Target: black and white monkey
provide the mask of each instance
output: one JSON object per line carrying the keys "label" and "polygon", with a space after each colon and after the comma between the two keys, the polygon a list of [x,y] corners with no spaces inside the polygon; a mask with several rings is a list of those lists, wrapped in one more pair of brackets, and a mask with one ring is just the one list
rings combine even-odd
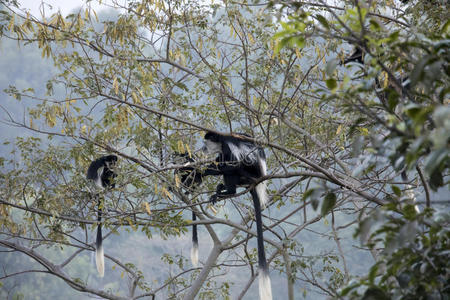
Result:
{"label": "black and white monkey", "polygon": [[[187,190],[185,194],[188,195],[194,190],[201,184],[203,180],[203,176],[200,170],[196,168],[190,166],[186,166],[175,170],[175,175],[179,175],[181,183]],[[192,230],[192,246],[190,255],[192,264],[194,267],[198,267],[198,240],[197,225],[193,225]],[[195,162],[194,158],[187,153],[177,153],[176,155],[183,158],[184,162],[191,163]],[[196,214],[192,210],[192,220],[196,222]]]}
{"label": "black and white monkey", "polygon": [[351,62],[356,62],[362,65],[364,64],[364,60],[365,52],[358,46],[356,46],[353,52],[350,56],[346,57],[342,63],[344,65]]}
{"label": "black and white monkey", "polygon": [[[202,175],[207,176],[211,175],[216,176],[222,175],[224,183],[218,185],[216,192],[211,198],[211,202],[215,203],[219,198],[230,195],[236,194],[236,188],[239,186],[247,187],[253,184],[260,178],[267,175],[266,158],[264,149],[252,142],[245,139],[246,135],[224,135],[208,131],[204,137],[205,142],[204,151],[209,154],[217,154],[216,162],[208,166]],[[271,285],[265,253],[263,239],[263,234],[261,210],[267,204],[268,198],[266,186],[264,180],[250,190],[254,204],[257,232],[258,259],[259,271],[259,291],[260,299],[265,300],[272,299]]]}
{"label": "black and white monkey", "polygon": [[[91,162],[91,163],[87,171],[87,179],[92,181],[98,189],[102,190],[106,189],[115,188],[114,178],[118,175],[114,172],[114,168],[118,158],[116,155],[106,155],[108,156],[103,156]],[[98,223],[97,227],[96,246],[96,262],[97,270],[101,278],[104,276],[104,252],[102,244],[102,230],[101,221],[102,213],[101,202],[100,197],[98,192],[94,192],[94,197],[96,198],[98,207],[98,214],[97,219]]]}

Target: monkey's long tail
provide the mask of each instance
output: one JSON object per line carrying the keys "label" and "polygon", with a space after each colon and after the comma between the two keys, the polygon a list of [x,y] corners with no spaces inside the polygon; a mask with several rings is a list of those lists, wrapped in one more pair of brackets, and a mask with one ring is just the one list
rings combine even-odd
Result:
{"label": "monkey's long tail", "polygon": [[[192,232],[192,240],[191,257],[191,261],[193,266],[196,267],[198,266],[198,242],[197,225],[193,225]],[[194,212],[192,212],[192,220],[195,221],[196,221],[196,216]]]}
{"label": "monkey's long tail", "polygon": [[262,224],[260,196],[257,189],[252,189],[251,193],[253,200],[255,210],[255,214],[257,229],[257,237],[259,274],[259,290],[260,300],[272,300],[271,282],[270,280],[268,267],[265,255]]}
{"label": "monkey's long tail", "polygon": [[100,198],[98,198],[98,219],[97,217],[98,224],[97,228],[96,245],[96,266],[100,277],[104,277],[104,252],[102,242],[102,233],[101,218],[102,214],[101,203]]}

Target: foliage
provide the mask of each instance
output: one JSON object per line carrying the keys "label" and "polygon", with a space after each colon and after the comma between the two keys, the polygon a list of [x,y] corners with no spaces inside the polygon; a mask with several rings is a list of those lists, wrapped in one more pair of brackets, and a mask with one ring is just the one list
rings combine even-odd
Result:
{"label": "foliage", "polygon": [[[25,12],[16,1],[1,1],[0,32],[2,43],[17,43],[21,50],[39,51],[43,60],[57,69],[50,77],[46,71],[35,74],[27,87],[6,83],[4,93],[27,107],[25,117],[2,105],[3,120],[18,137],[0,160],[0,246],[14,255],[29,257],[36,265],[8,265],[1,281],[7,289],[14,290],[14,279],[24,273],[53,275],[75,291],[108,299],[169,298],[202,299],[251,297],[256,294],[256,251],[253,215],[249,193],[226,199],[214,209],[207,201],[220,179],[208,178],[196,192],[186,195],[173,172],[184,163],[174,162],[173,153],[193,152],[199,147],[205,130],[248,133],[267,150],[269,204],[263,215],[265,241],[275,296],[292,299],[295,290],[312,299],[369,293],[412,295],[438,289],[447,294],[441,279],[447,276],[444,257],[448,255],[448,221],[437,222],[435,191],[448,185],[450,126],[448,94],[449,70],[449,41],[448,5],[439,1],[409,1],[405,4],[389,1],[342,1],[342,6],[333,6],[324,1],[253,3],[235,1],[139,0],[109,2],[109,10],[95,11],[89,0],[71,14],[54,13],[34,16]],[[106,276],[101,283],[82,255],[94,252],[93,234],[96,224],[96,207],[84,175],[91,160],[106,153],[114,153],[120,157],[115,189],[104,193]],[[199,217],[201,268],[192,267],[186,258],[192,211]],[[351,235],[358,220],[360,241],[371,249],[385,248],[366,277],[371,261],[366,250],[353,248]],[[356,45],[365,53],[362,63],[342,63]],[[413,209],[422,199],[427,208],[418,214]],[[431,279],[422,285],[413,285],[426,277]],[[21,137],[23,130],[36,136]]]}
{"label": "foliage", "polygon": [[[346,41],[362,49],[365,55],[364,62],[354,74],[359,77],[358,83],[336,70],[337,64],[336,59],[329,60],[326,67],[326,86],[332,92],[323,99],[326,101],[338,101],[340,106],[345,107],[344,113],[354,120],[351,129],[366,128],[365,138],[377,152],[381,156],[389,158],[394,169],[399,171],[404,169],[411,170],[422,161],[431,188],[435,190],[444,184],[443,176],[449,168],[450,112],[448,105],[450,51],[449,53],[450,22],[442,18],[433,18],[436,12],[428,8],[426,21],[411,19],[411,25],[393,19],[385,27],[377,12],[377,1],[373,1],[371,8],[362,3],[339,14],[326,8],[318,9],[313,13],[304,11],[302,5],[294,5],[296,14],[290,15],[288,22],[282,24],[282,30],[274,36],[278,39],[278,50],[286,45],[300,46],[291,40],[302,39],[314,33],[318,35]],[[414,16],[423,5],[408,8],[404,11]],[[431,22],[432,26],[421,27],[422,23]],[[369,139],[374,138],[375,142]]]}
{"label": "foliage", "polygon": [[[334,39],[338,43],[345,40],[359,49],[363,56],[360,62],[350,63],[348,69],[358,68],[351,75],[359,79],[353,79],[336,67],[346,59],[342,56],[328,61],[326,68],[326,87],[329,91],[322,100],[335,102],[344,109],[342,113],[352,120],[349,132],[355,146],[355,151],[364,161],[354,174],[366,174],[388,161],[394,170],[404,172],[402,178],[406,179],[407,172],[416,169],[420,176],[429,200],[428,188],[435,190],[447,184],[445,180],[450,166],[450,136],[449,77],[450,73],[449,30],[448,14],[437,9],[446,9],[447,4],[437,1],[426,1],[410,3],[402,10],[402,20],[395,18],[384,22],[378,8],[378,1],[372,1],[371,5],[357,1],[355,7],[339,11],[325,4],[317,4],[316,9],[310,9],[307,4],[294,2],[283,7],[290,12],[289,17],[275,37],[278,41],[278,52],[284,47],[304,47],[304,40],[313,35]],[[350,296],[355,299],[428,299],[447,299],[450,292],[448,285],[448,266],[449,221],[447,212],[439,213],[427,208],[421,213],[416,212],[414,204],[415,196],[401,191],[398,186],[392,185],[393,193],[386,196],[389,204],[370,213],[361,215],[359,229],[361,243],[373,250],[384,249],[366,276],[348,285],[338,297]]]}
{"label": "foliage", "polygon": [[[368,276],[342,290],[340,297],[346,296],[352,299],[372,299],[378,295],[383,295],[383,299],[446,299],[450,292],[448,284],[449,273],[448,262],[450,235],[449,227],[450,217],[448,211],[439,213],[428,209],[418,215],[412,205],[406,206],[401,210],[403,217],[398,214],[399,208],[393,205],[373,211],[363,222],[359,236],[368,238],[366,242],[372,250],[383,249],[377,263],[371,267]],[[359,294],[360,287],[363,287],[363,295]],[[371,223],[369,227],[367,223]]]}

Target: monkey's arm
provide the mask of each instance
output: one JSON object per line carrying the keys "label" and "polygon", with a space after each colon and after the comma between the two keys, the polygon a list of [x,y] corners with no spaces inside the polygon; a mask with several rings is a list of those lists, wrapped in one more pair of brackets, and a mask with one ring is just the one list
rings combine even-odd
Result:
{"label": "monkey's arm", "polygon": [[228,190],[224,184],[221,183],[217,185],[216,189],[216,193],[211,196],[210,198],[210,202],[213,204],[214,204],[219,200],[217,199],[228,195],[232,195],[236,193],[236,190],[232,191]]}
{"label": "monkey's arm", "polygon": [[207,166],[207,167],[204,172],[203,170],[202,176],[217,176],[229,174],[235,174],[240,173],[242,172],[242,168],[239,163],[235,162],[231,162],[229,163],[213,163]]}

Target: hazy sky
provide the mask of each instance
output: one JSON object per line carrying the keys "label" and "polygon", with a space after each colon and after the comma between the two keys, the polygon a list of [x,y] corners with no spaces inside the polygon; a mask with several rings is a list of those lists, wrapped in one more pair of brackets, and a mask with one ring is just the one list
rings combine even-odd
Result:
{"label": "hazy sky", "polygon": [[[45,12],[47,16],[59,10],[65,15],[69,13],[75,8],[82,6],[85,7],[85,1],[81,0],[43,0],[45,1],[37,0],[19,0],[19,3],[21,3],[21,7],[29,10],[32,15],[36,16],[40,16],[40,8],[43,2],[50,5],[50,6],[47,5],[45,5]],[[91,1],[90,3],[91,7],[97,11],[100,7],[97,1]],[[52,9],[53,10],[49,10],[51,5]],[[103,1],[104,3],[109,1]]]}

